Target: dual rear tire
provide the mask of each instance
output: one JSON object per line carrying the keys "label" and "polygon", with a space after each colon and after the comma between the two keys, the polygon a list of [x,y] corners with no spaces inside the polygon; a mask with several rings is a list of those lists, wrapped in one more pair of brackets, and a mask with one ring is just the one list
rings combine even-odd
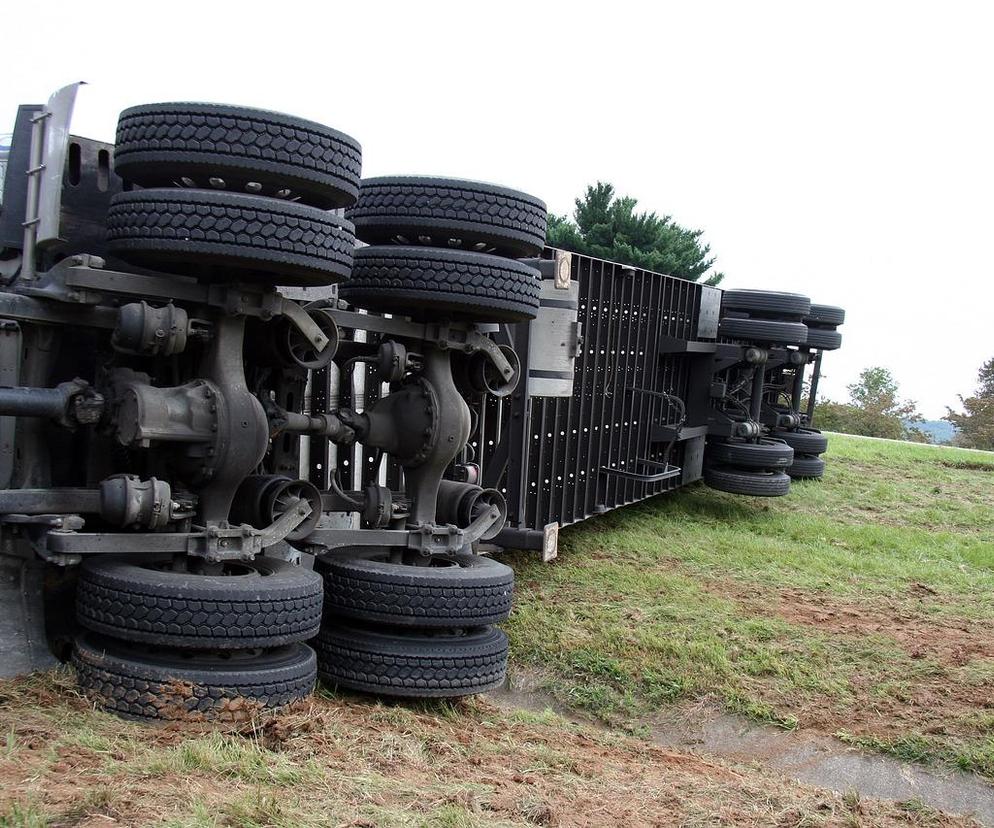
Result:
{"label": "dual rear tire", "polygon": [[726,339],[767,346],[786,345],[802,345],[806,342],[808,330],[802,319],[810,312],[811,304],[809,298],[798,294],[755,290],[727,290],[722,295],[721,311],[722,317],[719,323],[719,336]]}
{"label": "dual rear tire", "polygon": [[390,563],[385,555],[376,558],[330,557],[320,566],[325,580],[325,622],[313,643],[318,655],[318,672],[323,681],[340,689],[402,697],[456,697],[494,690],[505,681],[509,645],[503,632],[494,625],[509,617],[513,592],[513,570],[497,561],[468,553],[434,556],[427,567]]}
{"label": "dual rear tire", "polygon": [[755,441],[733,440],[711,443],[706,448],[706,467],[704,473],[705,484],[714,489],[734,494],[762,497],[775,497],[789,494],[790,480],[786,472],[794,460],[794,450],[784,442],[774,439],[762,438]]}
{"label": "dual rear tire", "polygon": [[341,287],[340,295],[353,305],[373,311],[478,322],[520,322],[536,318],[541,280],[538,270],[514,259],[538,254],[544,246],[548,213],[543,202],[527,194],[487,184],[456,179],[412,177],[373,178],[361,182],[357,204],[346,213],[355,225],[358,238],[372,245],[357,251],[351,279]]}
{"label": "dual rear tire", "polygon": [[729,467],[711,467],[704,470],[704,483],[711,488],[733,494],[760,497],[777,497],[787,495],[790,489],[790,477],[782,471],[758,470],[746,470]]}
{"label": "dual rear tire", "polygon": [[808,332],[807,344],[809,348],[819,350],[835,350],[841,347],[842,339],[837,327],[845,322],[845,310],[839,307],[813,304],[809,312],[804,319]]}
{"label": "dual rear tire", "polygon": [[235,720],[306,697],[313,690],[317,673],[314,651],[304,643],[318,633],[322,614],[322,581],[315,572],[261,556],[249,561],[226,564],[222,574],[210,575],[174,571],[164,562],[133,561],[115,558],[90,558],[81,566],[77,591],[77,619],[84,632],[77,637],[72,658],[81,690],[102,708],[123,716],[142,719]]}
{"label": "dual rear tire", "polygon": [[329,127],[283,114],[235,106],[190,103],[144,105],[123,111],[118,122],[114,167],[129,188],[137,185],[144,189],[113,195],[108,212],[107,231],[108,251],[136,265],[216,281],[256,282],[267,286],[284,285],[322,286],[342,282],[351,272],[355,235],[352,223],[327,211],[352,205],[357,197],[361,168],[361,148],[354,139]]}
{"label": "dual rear tire", "polygon": [[810,428],[800,428],[795,430],[777,430],[772,432],[772,436],[783,441],[792,447],[795,453],[794,459],[787,472],[792,479],[799,480],[817,480],[823,477],[825,470],[825,461],[819,456],[827,450],[828,440],[826,436],[816,429]]}

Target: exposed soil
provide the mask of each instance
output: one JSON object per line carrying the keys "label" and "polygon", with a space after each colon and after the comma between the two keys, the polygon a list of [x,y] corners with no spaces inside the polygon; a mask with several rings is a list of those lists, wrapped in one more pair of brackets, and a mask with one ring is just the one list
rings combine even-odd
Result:
{"label": "exposed soil", "polygon": [[[967,773],[930,768],[854,748],[833,737],[808,730],[801,732],[755,723],[742,716],[723,712],[719,703],[702,699],[666,708],[639,719],[639,725],[654,743],[667,749],[688,750],[711,757],[777,769],[795,781],[869,797],[880,797],[898,802],[917,799],[940,811],[971,814],[984,825],[994,825],[994,788],[979,777]],[[571,721],[591,724],[597,721],[564,706],[544,690],[542,674],[532,671],[516,671],[507,687],[487,697],[507,709],[554,710]]]}
{"label": "exposed soil", "polygon": [[[662,748],[576,723],[515,715],[480,699],[453,705],[387,706],[355,698],[316,698],[285,712],[227,728],[223,738],[263,756],[255,771],[186,761],[162,764],[162,759],[195,744],[203,726],[176,723],[159,728],[133,724],[90,712],[86,701],[72,694],[70,677],[0,681],[0,733],[7,733],[6,750],[0,752],[0,824],[15,807],[36,809],[54,825],[146,825],[183,818],[199,803],[222,825],[245,824],[244,801],[252,802],[254,824],[335,825],[367,826],[429,824],[440,808],[455,808],[465,819],[458,825],[649,826],[697,824],[794,826],[801,825],[975,825],[971,820],[940,815],[918,806],[904,806],[840,795],[786,781],[775,773]],[[278,772],[280,768],[300,768],[309,778],[293,781],[256,775]]]}
{"label": "exposed soil", "polygon": [[960,669],[982,660],[994,659],[994,637],[989,626],[973,621],[936,614],[934,609],[943,599],[932,588],[920,583],[909,584],[907,595],[893,598],[871,596],[858,600],[793,588],[774,590],[767,587],[711,582],[708,590],[739,603],[749,614],[779,618],[794,624],[813,627],[828,635],[856,640],[871,635],[889,638],[912,659],[935,665],[915,678],[882,694],[872,681],[857,674],[851,680],[852,702],[843,709],[820,698],[776,700],[782,708],[785,701],[802,724],[833,732],[841,729],[856,735],[870,735],[881,738],[896,737],[914,732],[954,735],[967,732],[978,711],[994,710],[994,683]]}
{"label": "exposed soil", "polygon": [[712,583],[709,588],[746,605],[750,612],[768,615],[772,613],[788,622],[815,626],[826,633],[860,636],[869,634],[882,635],[895,640],[913,659],[929,658],[947,666],[963,666],[976,659],[994,659],[994,635],[990,628],[976,621],[944,617],[929,610],[941,603],[942,598],[933,588],[921,583],[908,584],[908,594],[901,600],[874,596],[855,601],[836,596],[793,588],[784,588],[772,593],[769,588]]}
{"label": "exposed soil", "polygon": [[941,465],[948,468],[987,472],[994,472],[994,464],[980,461],[956,461],[942,460]]}

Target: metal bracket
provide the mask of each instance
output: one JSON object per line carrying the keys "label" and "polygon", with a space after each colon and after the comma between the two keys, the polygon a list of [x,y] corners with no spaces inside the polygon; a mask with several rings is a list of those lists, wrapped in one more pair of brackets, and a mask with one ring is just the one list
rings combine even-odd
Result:
{"label": "metal bracket", "polygon": [[26,205],[25,206],[23,256],[20,278],[31,281],[36,275],[37,247],[59,239],[61,211],[62,182],[69,142],[69,129],[77,91],[82,82],[65,86],[51,96],[46,106],[32,118],[32,129]]}
{"label": "metal bracket", "polygon": [[279,518],[267,528],[261,531],[259,537],[262,548],[267,548],[283,540],[309,517],[313,510],[306,498],[298,498],[290,504]]}
{"label": "metal bracket", "polygon": [[402,317],[387,318],[328,307],[324,309],[340,328],[358,330],[405,339],[425,341],[442,350],[454,350],[469,354],[481,351],[486,353],[505,381],[514,375],[514,369],[495,342],[488,336],[466,324],[450,323],[417,323]]}
{"label": "metal bracket", "polygon": [[283,298],[282,312],[318,352],[322,351],[329,342],[328,338],[310,315],[298,304],[292,300]]}
{"label": "metal bracket", "polygon": [[[427,555],[456,552],[478,539],[499,519],[499,512],[495,519],[488,511],[479,517],[488,519],[485,526],[473,527],[478,522],[464,530],[452,525],[441,526],[425,525],[414,529],[400,530],[378,529],[348,529],[318,528],[298,544],[319,547],[332,552],[335,548],[365,546],[413,549]],[[468,534],[472,527],[472,535]]]}
{"label": "metal bracket", "polygon": [[43,548],[48,555],[58,556],[58,562],[77,562],[83,554],[121,554],[139,552],[146,554],[185,554],[201,557],[212,562],[236,559],[249,559],[283,540],[311,514],[311,508],[305,499],[299,499],[270,526],[261,530],[245,525],[234,527],[195,527],[196,531],[185,533],[82,533],[72,530],[82,525],[74,523],[66,529],[68,519],[78,516],[24,516],[6,515],[3,522],[40,523],[58,527],[43,534]]}
{"label": "metal bracket", "polygon": [[105,302],[105,294],[122,295],[144,299],[155,299],[167,302],[186,302],[217,307],[232,315],[252,316],[266,321],[284,315],[317,350],[322,350],[330,341],[315,321],[299,303],[276,292],[255,286],[203,284],[188,277],[173,274],[156,276],[110,270],[104,268],[104,259],[86,254],[79,254],[60,262],[38,278],[32,286],[21,291],[30,296],[75,304],[100,305]]}
{"label": "metal bracket", "polygon": [[661,468],[661,472],[646,474],[608,467],[601,467],[600,472],[644,483],[653,483],[658,482],[679,476],[681,472],[681,468],[668,464],[641,458],[634,462],[652,468]]}

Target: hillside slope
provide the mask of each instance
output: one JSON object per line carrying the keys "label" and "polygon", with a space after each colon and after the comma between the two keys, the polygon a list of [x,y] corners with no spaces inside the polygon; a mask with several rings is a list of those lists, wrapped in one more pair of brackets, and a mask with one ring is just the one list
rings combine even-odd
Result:
{"label": "hillside slope", "polygon": [[797,485],[789,497],[771,501],[730,497],[698,486],[565,530],[559,561],[546,566],[523,554],[509,556],[518,569],[518,603],[508,628],[513,641],[515,674],[537,676],[561,701],[620,726],[612,730],[476,699],[454,704],[391,704],[325,691],[289,711],[215,732],[191,726],[147,727],[100,714],[75,693],[69,671],[0,683],[0,826],[436,826],[440,828],[553,825],[950,826],[976,823],[934,812],[919,802],[887,803],[793,783],[753,762],[743,764],[657,747],[640,738],[652,717],[716,706],[782,725],[832,733],[912,758],[950,761],[990,776],[994,770],[994,643],[989,624],[994,603],[994,455],[833,436],[826,481]]}
{"label": "hillside slope", "polygon": [[994,634],[994,454],[832,435],[824,481],[795,483],[789,496],[768,501],[730,496],[697,486],[610,514],[561,533],[561,557],[549,567],[521,554],[515,559],[519,585],[517,606],[509,628],[516,658],[539,673],[541,681],[565,703],[590,709],[608,721],[630,725],[671,703],[703,701],[786,727],[812,728],[914,759],[948,761],[994,778]]}

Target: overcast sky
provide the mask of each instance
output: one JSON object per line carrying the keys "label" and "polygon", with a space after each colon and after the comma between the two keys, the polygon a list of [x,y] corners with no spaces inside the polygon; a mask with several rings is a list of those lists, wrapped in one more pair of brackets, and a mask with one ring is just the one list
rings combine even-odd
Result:
{"label": "overcast sky", "polygon": [[729,286],[792,290],[847,309],[842,350],[826,356],[824,392],[838,399],[864,366],[886,365],[929,418],[972,391],[979,364],[994,355],[992,233],[994,226],[994,14],[986,3],[846,2],[766,2],[376,3],[55,3],[7,3],[0,37],[4,79],[0,92],[0,123],[11,123],[18,103],[44,101],[52,90],[76,79],[90,82],[79,97],[73,132],[112,141],[118,110],[153,101],[200,100],[252,105],[309,117],[352,134],[364,145],[364,175],[427,173],[482,179],[517,187],[544,198],[553,212],[566,213],[586,184],[600,179],[685,225],[702,228]]}

